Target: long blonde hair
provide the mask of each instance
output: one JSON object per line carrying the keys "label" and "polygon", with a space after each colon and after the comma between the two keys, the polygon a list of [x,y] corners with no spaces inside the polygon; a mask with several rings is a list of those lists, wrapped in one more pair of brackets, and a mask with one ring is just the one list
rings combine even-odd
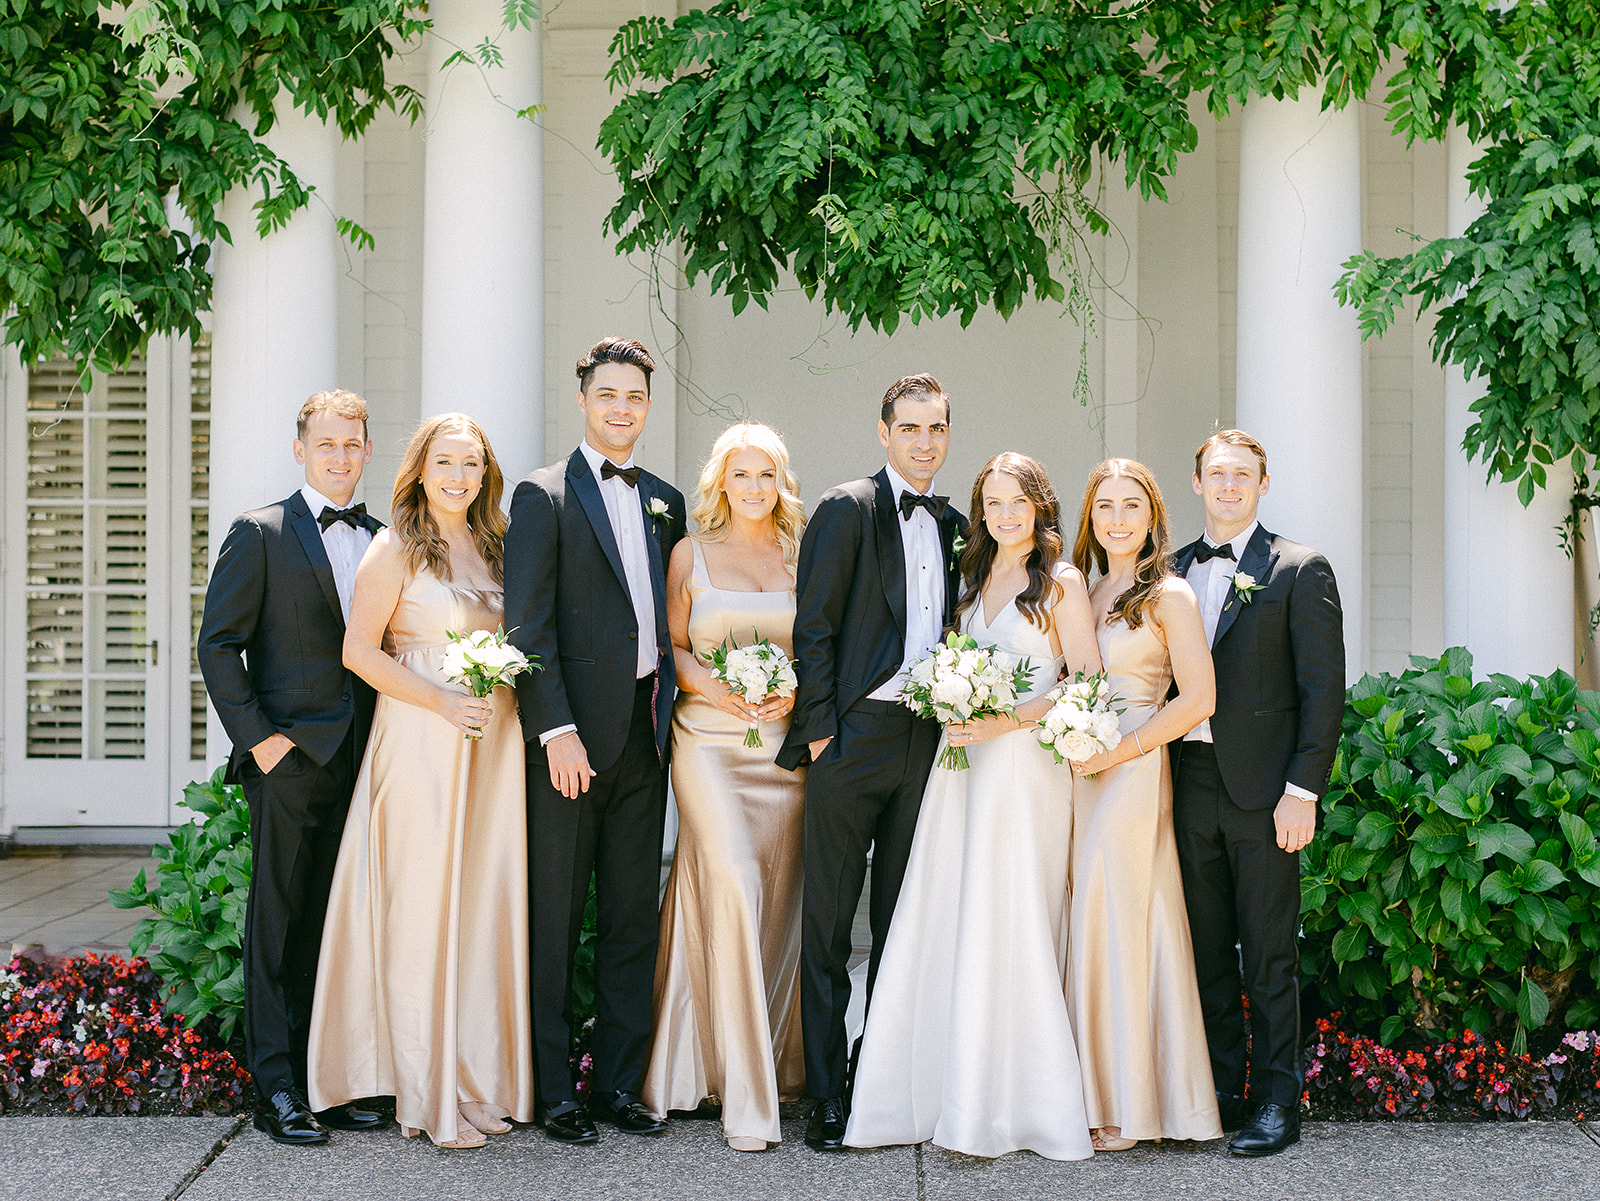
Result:
{"label": "long blonde hair", "polygon": [[430,446],[439,436],[462,435],[476,441],[483,453],[485,469],[482,484],[466,515],[477,548],[496,583],[503,583],[503,537],[508,521],[499,506],[504,484],[503,475],[486,435],[476,421],[462,413],[445,413],[424,421],[411,437],[395,481],[391,506],[393,525],[404,547],[407,567],[413,574],[425,566],[438,578],[450,581],[449,549],[429,508],[421,477]]}
{"label": "long blonde hair", "polygon": [[715,542],[726,540],[731,528],[731,509],[722,485],[729,459],[744,448],[759,450],[772,460],[777,472],[778,498],[772,515],[786,566],[793,568],[797,562],[801,537],[805,524],[804,508],[799,496],[799,483],[791,469],[787,449],[780,435],[770,427],[758,422],[743,422],[728,427],[715,441],[696,487],[689,515],[699,537],[706,541]]}
{"label": "long blonde hair", "polygon": [[1099,487],[1108,479],[1118,477],[1131,479],[1145,492],[1150,504],[1150,525],[1136,564],[1133,584],[1116,598],[1106,618],[1107,625],[1120,619],[1131,629],[1137,629],[1159,600],[1163,583],[1172,573],[1171,535],[1168,514],[1159,486],[1150,470],[1140,462],[1125,458],[1111,458],[1100,463],[1091,471],[1085,488],[1072,555],[1074,564],[1088,580],[1094,567],[1102,576],[1108,571],[1108,555],[1094,535],[1092,517],[1093,504]]}

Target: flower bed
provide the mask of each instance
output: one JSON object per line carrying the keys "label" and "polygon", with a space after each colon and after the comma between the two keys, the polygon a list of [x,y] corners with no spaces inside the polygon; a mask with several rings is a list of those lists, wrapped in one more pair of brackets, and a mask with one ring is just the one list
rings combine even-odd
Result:
{"label": "flower bed", "polygon": [[1548,1116],[1559,1112],[1579,1119],[1600,1105],[1600,1030],[1567,1033],[1551,1051],[1541,1056],[1509,1052],[1503,1043],[1487,1041],[1468,1029],[1458,1037],[1403,1050],[1384,1046],[1376,1039],[1352,1034],[1341,1028],[1339,1013],[1317,1021],[1315,1035],[1307,1045],[1305,1099],[1314,1118],[1501,1120]]}
{"label": "flower bed", "polygon": [[189,1114],[234,1112],[245,1104],[249,1074],[208,1027],[185,1028],[182,1016],[169,1014],[163,1005],[161,982],[145,960],[90,954],[52,963],[18,956],[0,971],[0,1101],[6,1108],[88,1115],[142,1113]]}

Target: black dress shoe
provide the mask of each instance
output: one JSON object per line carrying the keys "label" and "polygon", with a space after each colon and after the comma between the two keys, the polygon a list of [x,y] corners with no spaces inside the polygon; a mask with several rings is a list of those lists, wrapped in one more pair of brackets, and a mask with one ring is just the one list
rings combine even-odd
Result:
{"label": "black dress shoe", "polygon": [[377,1129],[388,1125],[388,1119],[375,1112],[359,1108],[352,1103],[317,1112],[314,1117],[323,1126],[330,1130],[351,1131],[363,1131]]}
{"label": "black dress shoe", "polygon": [[569,1102],[552,1108],[544,1115],[543,1124],[547,1136],[557,1141],[572,1144],[584,1144],[598,1142],[598,1133],[594,1123],[588,1112],[577,1102]]}
{"label": "black dress shoe", "polygon": [[1268,1101],[1259,1106],[1248,1122],[1228,1143],[1229,1150],[1236,1155],[1250,1157],[1261,1157],[1275,1154],[1299,1141],[1300,1133],[1299,1115],[1296,1109]]}
{"label": "black dress shoe", "polygon": [[819,1150],[836,1150],[842,1148],[847,1122],[847,1108],[842,1096],[818,1101],[809,1116],[805,1137],[806,1145]]}
{"label": "black dress shoe", "polygon": [[1254,1109],[1244,1097],[1219,1091],[1215,1093],[1219,1114],[1220,1124],[1224,1132],[1238,1131],[1247,1123]]}
{"label": "black dress shoe", "polygon": [[625,1133],[640,1135],[656,1135],[666,1132],[666,1122],[655,1116],[635,1094],[618,1091],[608,1100],[603,1100],[598,1103],[595,1111],[598,1117]]}
{"label": "black dress shoe", "polygon": [[258,1106],[254,1118],[254,1128],[265,1133],[276,1142],[288,1145],[308,1145],[326,1143],[329,1139],[328,1131],[311,1112],[307,1101],[298,1089],[291,1088],[278,1091]]}

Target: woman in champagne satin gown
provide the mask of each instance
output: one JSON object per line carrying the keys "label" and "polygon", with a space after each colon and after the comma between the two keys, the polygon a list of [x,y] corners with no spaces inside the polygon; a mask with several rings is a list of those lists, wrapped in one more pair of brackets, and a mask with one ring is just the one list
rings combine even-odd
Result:
{"label": "woman in champagne satin gown", "polygon": [[958,626],[978,642],[1032,663],[1031,685],[1018,696],[1015,715],[947,725],[941,746],[969,748],[970,768],[958,772],[935,766],[926,788],[907,868],[866,1019],[845,1142],[855,1147],[930,1141],[949,1150],[988,1158],[1024,1149],[1052,1159],[1082,1159],[1092,1154],[1078,1063],[1062,982],[1067,949],[1068,866],[1075,807],[1074,779],[1030,729],[1048,711],[1059,668],[1096,671],[1098,664],[1084,580],[1060,555],[1059,507],[1042,466],[1028,457],[1006,452],[987,463],[974,486],[969,541],[960,563],[968,583],[957,609]]}
{"label": "woman in champagne satin gown", "polygon": [[524,755],[514,690],[502,687],[480,700],[447,679],[441,662],[450,631],[494,630],[502,624],[500,472],[481,428],[460,414],[447,414],[425,423],[413,437],[395,485],[394,528],[380,532],[359,568],[344,651],[347,663],[381,694],[339,852],[323,940],[310,1037],[310,1097],[316,1110],[368,1096],[392,1094],[405,1136],[425,1132],[442,1148],[483,1146],[485,1134],[509,1131],[506,1118],[534,1119],[528,984]]}
{"label": "woman in champagne satin gown", "polygon": [[[1086,488],[1072,557],[1082,572],[1099,574],[1090,591],[1100,654],[1121,714],[1119,746],[1077,765],[1067,994],[1083,1070],[1085,1100],[1097,1150],[1123,1150],[1149,1138],[1208,1139],[1221,1137],[1175,842],[1167,742],[1181,737],[1213,712],[1215,678],[1197,601],[1185,581],[1170,574],[1170,536],[1163,498],[1148,468],[1129,459],[1110,459],[1093,469]],[[1166,699],[1175,677],[1179,693]]]}
{"label": "woman in champagne satin gown", "polygon": [[[803,1094],[804,1070],[797,996],[802,886],[804,773],[781,770],[773,761],[786,731],[792,695],[747,701],[712,676],[703,657],[726,640],[731,648],[765,638],[793,657],[794,569],[804,517],[785,447],[770,428],[749,422],[731,427],[716,440],[689,514],[698,529],[676,546],[669,567],[666,602],[680,688],[673,716],[672,780],[681,825],[662,912],[654,999],[655,1029],[641,1098],[653,1111],[692,1110],[708,1099],[720,1099],[725,1137],[734,1150],[762,1150],[780,1140],[778,1103]],[[743,745],[752,722],[760,730],[761,748]]]}

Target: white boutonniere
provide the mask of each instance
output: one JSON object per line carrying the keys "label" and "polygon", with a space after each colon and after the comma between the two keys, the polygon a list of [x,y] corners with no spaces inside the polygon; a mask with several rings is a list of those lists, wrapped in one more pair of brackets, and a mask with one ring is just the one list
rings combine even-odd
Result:
{"label": "white boutonniere", "polygon": [[1247,604],[1251,602],[1254,593],[1265,586],[1256,582],[1254,577],[1247,573],[1238,570],[1233,577],[1232,585],[1242,604]]}
{"label": "white boutonniere", "polygon": [[951,554],[953,559],[959,559],[966,549],[967,541],[959,532],[953,536],[951,547]]}
{"label": "white boutonniere", "polygon": [[652,517],[665,521],[671,521],[667,503],[659,497],[652,497],[646,504],[646,510]]}

